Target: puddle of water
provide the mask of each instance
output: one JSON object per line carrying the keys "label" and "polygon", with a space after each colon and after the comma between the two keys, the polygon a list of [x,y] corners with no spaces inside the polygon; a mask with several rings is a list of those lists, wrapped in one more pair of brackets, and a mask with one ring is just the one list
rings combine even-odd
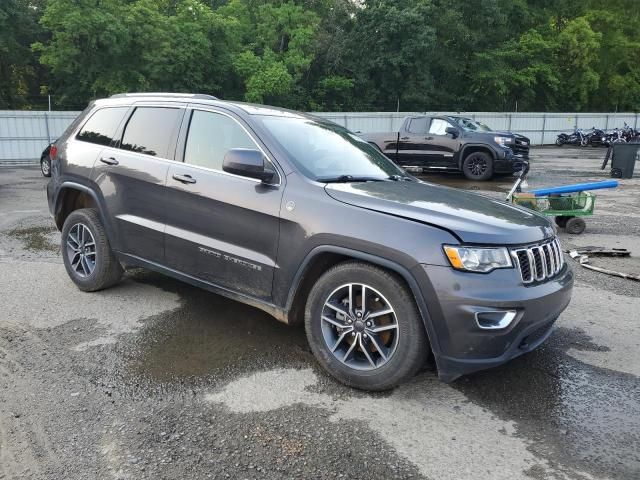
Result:
{"label": "puddle of water", "polygon": [[537,454],[554,459],[559,463],[576,468],[583,468],[586,463],[593,471],[606,477],[611,474],[616,478],[635,478],[640,468],[640,380],[634,376],[585,364],[568,356],[565,352],[572,348],[594,351],[603,351],[603,347],[594,344],[583,332],[559,328],[543,347],[501,367],[467,376],[452,385],[473,401],[480,404],[502,418],[518,421],[518,433],[536,442],[531,448]]}
{"label": "puddle of water", "polygon": [[7,234],[11,237],[22,241],[27,250],[38,251],[59,251],[59,245],[51,242],[52,235],[58,230],[53,226],[37,226],[33,227],[10,230]]}
{"label": "puddle of water", "polygon": [[151,273],[146,272],[133,276],[135,280],[153,284],[167,290],[178,292],[185,306],[174,311],[159,315],[148,321],[135,340],[135,346],[129,354],[129,365],[134,371],[156,381],[163,382],[196,377],[222,377],[243,370],[261,368],[267,365],[307,365],[311,359],[303,329],[282,324],[262,311],[197,288]]}

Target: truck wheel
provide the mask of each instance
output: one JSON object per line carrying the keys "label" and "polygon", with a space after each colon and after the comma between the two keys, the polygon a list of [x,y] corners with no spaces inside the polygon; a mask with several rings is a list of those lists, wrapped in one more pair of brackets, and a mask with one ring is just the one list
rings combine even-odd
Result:
{"label": "truck wheel", "polygon": [[462,166],[463,172],[467,179],[478,181],[486,181],[493,177],[493,161],[490,155],[484,152],[472,152],[465,159]]}
{"label": "truck wheel", "polygon": [[571,217],[566,223],[565,229],[567,233],[572,234],[579,234],[583,233],[586,227],[586,222],[582,218],[578,217]]}
{"label": "truck wheel", "polygon": [[308,298],[305,311],[305,323],[307,338],[312,351],[319,362],[330,374],[343,383],[356,388],[373,391],[387,390],[413,377],[425,363],[429,352],[429,345],[421,318],[413,297],[401,280],[387,271],[363,262],[349,261],[335,266],[322,275],[313,287]]}
{"label": "truck wheel", "polygon": [[90,292],[107,288],[118,282],[122,277],[123,269],[111,249],[102,223],[96,210],[88,208],[73,211],[65,220],[62,230],[62,256],[65,267],[70,278],[80,290]]}

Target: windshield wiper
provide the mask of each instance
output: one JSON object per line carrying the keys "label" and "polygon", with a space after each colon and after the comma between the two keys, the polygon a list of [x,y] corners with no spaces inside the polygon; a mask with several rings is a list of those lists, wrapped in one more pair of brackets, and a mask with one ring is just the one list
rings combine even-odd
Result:
{"label": "windshield wiper", "polygon": [[388,177],[389,180],[398,181],[410,181],[414,180],[412,178],[408,176],[401,175],[395,174],[397,175],[392,175]]}
{"label": "windshield wiper", "polygon": [[346,183],[357,182],[380,181],[384,181],[384,178],[374,177],[361,176],[347,175],[339,175],[341,176],[318,178],[317,180],[318,182],[329,183]]}

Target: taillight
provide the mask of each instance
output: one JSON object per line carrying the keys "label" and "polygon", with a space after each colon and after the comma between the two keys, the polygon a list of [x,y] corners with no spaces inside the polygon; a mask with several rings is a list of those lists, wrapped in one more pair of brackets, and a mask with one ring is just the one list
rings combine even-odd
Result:
{"label": "taillight", "polygon": [[57,157],[57,149],[56,145],[51,145],[50,150],[49,157],[50,155],[50,160],[55,160]]}

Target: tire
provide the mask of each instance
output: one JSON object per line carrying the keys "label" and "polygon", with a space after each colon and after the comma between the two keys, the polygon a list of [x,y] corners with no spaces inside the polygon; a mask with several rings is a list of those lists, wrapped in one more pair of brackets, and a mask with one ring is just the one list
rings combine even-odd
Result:
{"label": "tire", "polygon": [[[70,278],[80,290],[90,292],[105,289],[119,282],[123,274],[123,269],[112,251],[107,238],[104,227],[99,217],[97,210],[88,208],[73,211],[65,220],[62,230],[61,251],[65,267]],[[82,259],[82,251],[86,253]]]}
{"label": "tire", "polygon": [[[321,276],[314,285],[308,297],[305,312],[305,326],[308,342],[315,357],[328,373],[344,384],[360,389],[372,391],[388,390],[412,378],[426,362],[430,350],[423,323],[412,294],[398,277],[380,268],[363,262],[350,261],[336,265]],[[349,284],[353,284],[352,293],[356,311],[346,315],[340,314],[350,310],[349,305],[335,300],[349,298]],[[362,288],[363,284],[366,288],[366,307],[362,313]],[[367,322],[367,316],[377,313],[376,317]],[[370,329],[383,328],[384,331],[374,332]],[[391,313],[381,314],[389,308],[393,309]],[[337,310],[326,304],[337,305]],[[331,349],[335,345],[335,354]]]}
{"label": "tire", "polygon": [[565,228],[567,233],[572,234],[579,234],[583,233],[586,227],[586,223],[582,218],[576,217],[572,217],[567,220]]}
{"label": "tire", "polygon": [[493,160],[490,155],[484,152],[471,152],[463,161],[462,169],[464,174],[467,179],[477,181],[485,181],[491,179],[493,175]]}
{"label": "tire", "polygon": [[51,177],[51,163],[49,157],[45,157],[40,160],[41,171],[44,177]]}
{"label": "tire", "polygon": [[565,142],[563,138],[558,136],[555,142],[557,146],[563,146]]}
{"label": "tire", "polygon": [[561,216],[557,216],[556,218],[555,216],[555,221],[556,225],[562,228],[565,228],[568,220],[574,217]]}

